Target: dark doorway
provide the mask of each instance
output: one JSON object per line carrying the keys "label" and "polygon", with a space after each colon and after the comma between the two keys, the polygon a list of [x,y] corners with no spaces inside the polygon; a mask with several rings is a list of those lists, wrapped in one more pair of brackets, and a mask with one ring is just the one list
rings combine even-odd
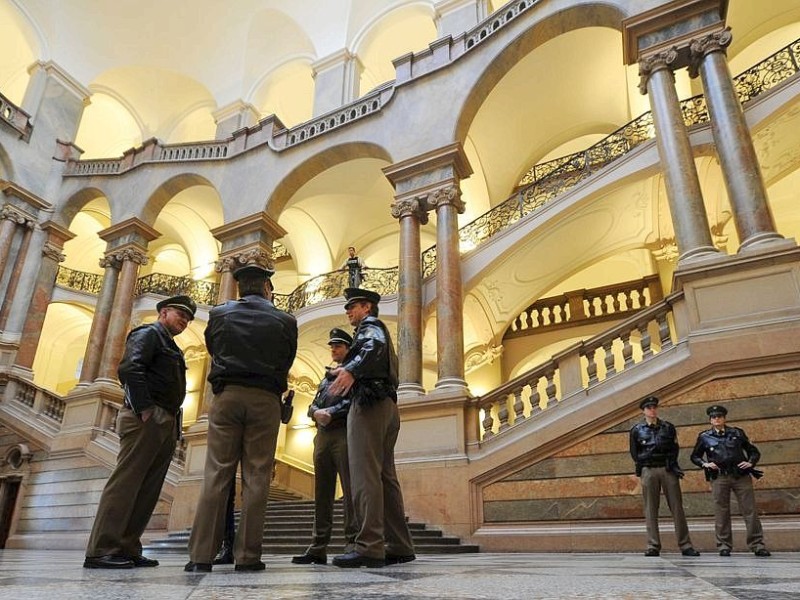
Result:
{"label": "dark doorway", "polygon": [[19,478],[5,478],[0,481],[0,549],[4,548],[9,535],[21,482]]}

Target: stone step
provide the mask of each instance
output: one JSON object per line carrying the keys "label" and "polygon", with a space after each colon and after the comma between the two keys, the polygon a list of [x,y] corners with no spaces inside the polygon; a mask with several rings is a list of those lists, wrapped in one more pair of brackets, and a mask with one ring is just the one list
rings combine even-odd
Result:
{"label": "stone step", "polygon": [[[299,554],[305,551],[312,537],[314,513],[313,501],[296,500],[292,501],[273,501],[271,496],[265,521],[263,547],[264,552],[270,554]],[[461,544],[460,538],[445,535],[441,530],[427,527],[426,523],[408,522],[417,554],[470,553],[479,552],[479,546]],[[190,529],[169,532],[165,537],[152,540],[146,549],[163,552],[187,553]],[[343,509],[340,501],[335,504],[332,537],[328,550],[331,555],[343,552],[345,541],[343,527]],[[234,518],[238,522],[239,515],[238,510]]]}

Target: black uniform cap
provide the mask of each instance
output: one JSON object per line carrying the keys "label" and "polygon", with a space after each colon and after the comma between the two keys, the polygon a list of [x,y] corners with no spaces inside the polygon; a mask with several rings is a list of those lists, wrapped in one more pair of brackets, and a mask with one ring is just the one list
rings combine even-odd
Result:
{"label": "black uniform cap", "polygon": [[344,291],[344,295],[346,300],[345,309],[346,309],[355,302],[360,301],[366,301],[377,305],[380,301],[381,297],[377,292],[360,288],[346,288]]}
{"label": "black uniform cap", "polygon": [[713,405],[708,407],[706,411],[709,417],[722,416],[726,416],[728,412],[724,406],[718,405]]}
{"label": "black uniform cap", "polygon": [[329,337],[328,345],[336,343],[341,343],[347,345],[348,347],[352,345],[353,341],[352,336],[351,336],[343,330],[338,328],[334,328],[330,330]]}
{"label": "black uniform cap", "polygon": [[248,264],[234,270],[232,275],[237,282],[243,274],[260,275],[266,279],[270,278],[274,275],[275,271],[256,264]]}
{"label": "black uniform cap", "polygon": [[197,309],[197,305],[189,296],[183,295],[178,295],[162,300],[156,304],[156,308],[159,313],[162,308],[171,307],[178,308],[184,311],[190,316],[189,320],[193,320]]}
{"label": "black uniform cap", "polygon": [[658,406],[659,402],[658,398],[654,396],[648,396],[641,400],[639,405],[641,410],[649,406]]}

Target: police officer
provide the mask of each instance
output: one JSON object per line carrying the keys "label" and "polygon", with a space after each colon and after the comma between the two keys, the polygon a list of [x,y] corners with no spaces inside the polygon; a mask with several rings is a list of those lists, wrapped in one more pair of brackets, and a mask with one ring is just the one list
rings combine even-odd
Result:
{"label": "police officer", "polygon": [[234,544],[235,571],[260,571],[266,567],[261,560],[265,512],[281,416],[281,394],[287,390],[288,373],[297,351],[297,325],[294,317],[276,308],[272,302],[271,276],[274,272],[257,265],[247,265],[235,271],[233,275],[238,284],[240,299],[215,306],[210,313],[204,339],[212,362],[208,378],[215,395],[209,412],[208,442],[203,483],[189,543],[190,560],[183,569],[190,572],[209,572],[223,536],[227,500],[238,462],[242,470],[242,510]]}
{"label": "police officer", "polygon": [[[292,564],[327,564],[326,550],[331,538],[337,473],[342,485],[344,515],[345,553],[353,550],[357,529],[352,502],[347,443],[347,417],[351,403],[350,398],[332,395],[328,389],[334,378],[330,373],[332,367],[326,367],[327,371],[319,385],[316,395],[308,409],[308,416],[315,421],[317,432],[314,440],[315,514],[312,543],[303,554],[292,558]],[[341,364],[353,342],[352,337],[341,329],[335,328],[330,331],[328,343],[334,368]]]}
{"label": "police officer", "polygon": [[699,556],[699,552],[693,548],[684,512],[679,478],[683,478],[683,473],[678,464],[679,447],[675,426],[658,418],[657,414],[659,399],[654,396],[647,396],[639,403],[644,415],[644,421],[635,425],[630,431],[630,453],[635,465],[637,476],[641,478],[641,482],[648,540],[645,556],[659,556],[661,547],[658,519],[661,493],[663,489],[672,516],[679,547],[683,556]]}
{"label": "police officer", "polygon": [[380,295],[373,291],[357,288],[347,288],[345,310],[349,321],[356,329],[353,344],[341,367],[331,371],[336,378],[330,385],[331,394],[350,396],[352,403],[347,424],[347,437],[353,498],[359,527],[354,550],[333,558],[333,565],[340,567],[376,567],[407,562],[415,559],[413,543],[405,517],[403,499],[394,463],[394,450],[400,427],[396,390],[398,385],[397,357],[387,327],[377,318]]}
{"label": "police officer", "polygon": [[158,566],[158,561],[142,556],[141,537],[156,505],[180,434],[180,408],[186,393],[186,366],[182,352],[172,338],[183,332],[194,317],[197,307],[189,296],[179,295],[157,302],[158,318],[156,322],[135,328],[128,334],[124,354],[118,368],[119,379],[124,389],[124,405],[120,408],[117,420],[120,448],[116,466],[102,493],[86,552],[84,568],[108,569]]}
{"label": "police officer", "polygon": [[767,557],[772,554],[765,547],[761,522],[756,511],[753,486],[751,477],[760,478],[764,473],[754,468],[760,459],[760,451],[750,442],[743,429],[726,426],[727,409],[720,405],[712,405],[706,411],[710,419],[711,428],[700,433],[691,456],[691,462],[704,469],[707,481],[711,482],[712,494],[714,505],[716,541],[720,556],[730,556],[733,545],[731,525],[730,496],[732,491],[735,495],[746,526],[748,547],[757,557]]}

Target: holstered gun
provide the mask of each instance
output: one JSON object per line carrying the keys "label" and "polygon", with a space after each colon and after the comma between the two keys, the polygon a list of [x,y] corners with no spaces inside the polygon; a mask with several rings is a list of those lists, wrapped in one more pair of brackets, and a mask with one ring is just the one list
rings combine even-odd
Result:
{"label": "holstered gun", "polygon": [[284,424],[288,424],[291,420],[293,413],[293,408],[294,408],[292,403],[294,395],[294,390],[290,390],[285,397],[281,402],[281,422]]}

